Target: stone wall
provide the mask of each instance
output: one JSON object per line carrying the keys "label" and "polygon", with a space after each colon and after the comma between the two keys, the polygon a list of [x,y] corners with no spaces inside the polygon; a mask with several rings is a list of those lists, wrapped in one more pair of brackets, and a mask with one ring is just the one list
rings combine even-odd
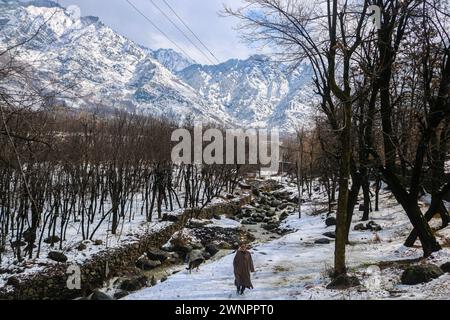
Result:
{"label": "stone wall", "polygon": [[[24,278],[17,276],[17,281],[14,281],[14,289],[9,291],[4,288],[0,288],[0,299],[7,300],[41,300],[45,299],[56,300],[67,300],[88,295],[93,290],[101,287],[105,281],[120,274],[126,268],[134,265],[135,261],[152,247],[160,247],[168,241],[174,233],[182,229],[191,216],[192,212],[186,211],[177,221],[156,233],[143,236],[140,240],[135,243],[123,245],[119,248],[109,249],[94,255],[91,259],[80,266],[81,272],[81,290],[68,290],[66,281],[68,277],[66,271],[70,263],[63,263],[52,266],[31,276]],[[194,213],[196,218],[205,219],[209,219],[216,215],[235,215],[242,206],[251,202],[251,195],[242,197],[239,201],[231,201],[227,203],[213,205]],[[106,268],[107,262],[109,271],[108,276],[106,276]]]}

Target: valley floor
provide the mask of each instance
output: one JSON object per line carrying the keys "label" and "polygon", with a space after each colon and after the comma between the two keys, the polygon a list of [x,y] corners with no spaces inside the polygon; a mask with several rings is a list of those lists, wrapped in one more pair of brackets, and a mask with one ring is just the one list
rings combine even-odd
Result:
{"label": "valley floor", "polygon": [[[334,242],[327,244],[314,244],[316,240],[324,238],[323,233],[333,230],[325,226],[325,215],[312,215],[316,209],[315,201],[305,205],[303,218],[299,219],[297,214],[290,215],[283,223],[283,227],[296,231],[281,238],[261,244],[254,244],[252,251],[256,272],[253,276],[254,290],[248,291],[242,297],[235,294],[233,269],[232,265],[234,254],[230,254],[220,259],[201,266],[199,271],[195,271],[191,274],[185,271],[172,275],[167,281],[127,296],[126,300],[196,300],[239,299],[249,300],[266,299],[300,299],[304,300],[321,299],[450,299],[450,274],[446,274],[426,284],[411,286],[401,285],[400,278],[402,271],[399,261],[420,258],[422,253],[420,248],[405,248],[403,242],[411,229],[410,224],[403,210],[388,193],[381,194],[380,212],[371,213],[371,219],[384,228],[376,234],[370,231],[353,231],[353,227],[360,222],[361,216],[356,210],[350,238],[351,245],[347,246],[347,258],[350,273],[357,276],[362,282],[361,286],[342,291],[325,289],[330,280],[327,274],[333,264]],[[432,263],[438,265],[450,261],[450,250],[449,246],[450,230],[448,228],[437,232],[438,239],[444,246],[443,250],[420,263]],[[438,225],[438,220],[431,223]]]}

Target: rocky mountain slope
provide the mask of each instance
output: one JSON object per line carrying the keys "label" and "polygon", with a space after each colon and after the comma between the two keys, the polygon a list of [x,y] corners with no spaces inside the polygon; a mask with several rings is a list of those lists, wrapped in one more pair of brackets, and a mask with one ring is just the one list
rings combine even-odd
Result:
{"label": "rocky mountain slope", "polygon": [[[7,48],[28,39],[32,39],[13,51],[14,58],[30,67],[35,75],[33,84],[47,92],[55,92],[58,100],[69,107],[78,108],[100,107],[106,110],[120,109],[138,113],[170,117],[182,122],[187,116],[201,120],[229,125],[253,127],[280,127],[286,131],[309,122],[311,110],[308,106],[311,90],[308,83],[312,73],[306,64],[292,72],[282,65],[271,61],[267,56],[255,55],[246,60],[231,60],[215,66],[202,66],[171,49],[152,50],[139,45],[116,32],[104,24],[96,17],[79,17],[54,2],[45,0],[25,2],[14,0],[0,0],[0,48]],[[39,30],[37,37],[31,37]]]}

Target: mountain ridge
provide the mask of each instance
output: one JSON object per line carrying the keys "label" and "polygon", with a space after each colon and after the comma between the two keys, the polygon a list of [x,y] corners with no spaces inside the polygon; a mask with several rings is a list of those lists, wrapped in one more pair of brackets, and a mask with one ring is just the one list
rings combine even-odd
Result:
{"label": "mountain ridge", "polygon": [[64,8],[55,2],[46,0],[21,2],[16,0],[1,0],[0,5],[0,44],[6,46],[27,38],[36,27],[43,25],[41,34],[17,51],[21,60],[32,63],[41,80],[57,79],[65,85],[70,84],[76,88],[76,97],[60,99],[67,106],[77,108],[88,108],[94,105],[104,105],[137,113],[172,117],[179,122],[190,118],[227,125],[251,127],[279,127],[283,130],[292,129],[294,124],[304,124],[311,113],[308,106],[300,101],[309,89],[304,80],[311,77],[306,65],[296,71],[295,77],[284,71],[285,67],[262,55],[254,55],[245,60],[231,59],[217,65],[201,65],[170,49],[150,49],[134,42],[116,32],[97,17],[74,17]]}

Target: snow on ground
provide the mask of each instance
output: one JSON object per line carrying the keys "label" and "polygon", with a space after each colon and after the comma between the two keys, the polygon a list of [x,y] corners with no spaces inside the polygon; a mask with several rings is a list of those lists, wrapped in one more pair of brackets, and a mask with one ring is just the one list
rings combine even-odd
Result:
{"label": "snow on ground", "polygon": [[[189,273],[184,271],[170,277],[167,281],[150,288],[139,291],[125,298],[129,300],[176,300],[180,299],[197,300],[238,299],[252,300],[289,299],[450,299],[450,275],[446,274],[429,283],[415,286],[404,286],[399,283],[402,270],[394,263],[398,260],[420,258],[422,253],[420,248],[406,248],[402,244],[411,229],[406,215],[390,194],[384,192],[381,196],[380,212],[374,212],[370,217],[384,229],[376,235],[369,231],[360,232],[352,230],[350,238],[351,245],[347,246],[347,255],[349,272],[356,275],[362,281],[363,286],[342,291],[327,290],[326,285],[330,282],[327,273],[333,264],[334,254],[334,241],[326,245],[313,244],[316,239],[324,238],[323,233],[332,229],[325,226],[323,215],[310,215],[317,209],[313,202],[305,205],[303,218],[299,219],[297,214],[291,215],[283,225],[296,231],[281,238],[257,246],[252,249],[256,272],[253,276],[254,290],[248,292],[242,297],[238,297],[235,292],[233,269],[232,265],[234,254],[228,255],[219,260],[203,265],[198,272]],[[450,260],[450,249],[448,245],[441,251],[426,260],[439,265]],[[449,228],[437,232],[437,236],[441,243],[450,236]],[[355,211],[354,225],[359,222],[361,215]],[[381,262],[385,262],[382,268],[373,266]]]}
{"label": "snow on ground", "polygon": [[[172,222],[164,221],[158,221],[157,212],[153,213],[152,222],[148,222],[145,214],[141,214],[142,199],[140,195],[137,195],[133,207],[128,210],[134,213],[131,220],[129,214],[121,221],[117,235],[112,235],[110,231],[111,227],[111,218],[100,225],[92,241],[88,240],[82,241],[80,223],[69,222],[67,230],[66,239],[63,243],[63,249],[59,250],[59,242],[52,247],[48,244],[42,243],[40,254],[40,258],[26,259],[23,263],[18,263],[14,256],[12,250],[2,253],[2,258],[0,264],[0,275],[0,288],[4,286],[12,275],[23,277],[28,277],[49,267],[58,263],[47,258],[49,251],[61,251],[68,257],[68,262],[80,265],[91,258],[96,254],[132,243],[138,242],[140,238],[145,235],[156,233],[172,224]],[[177,216],[183,213],[183,209],[178,208],[175,202],[173,211],[163,208],[162,214],[173,215]],[[102,218],[98,215],[90,229],[90,233],[95,228]],[[222,198],[214,198],[209,205],[213,205],[225,202]],[[80,251],[76,249],[81,242],[86,245],[86,249]],[[106,212],[110,207],[110,202],[106,202],[105,207]],[[56,235],[61,236],[59,230]],[[97,245],[94,241],[100,241]],[[40,228],[37,233],[40,234]]]}

